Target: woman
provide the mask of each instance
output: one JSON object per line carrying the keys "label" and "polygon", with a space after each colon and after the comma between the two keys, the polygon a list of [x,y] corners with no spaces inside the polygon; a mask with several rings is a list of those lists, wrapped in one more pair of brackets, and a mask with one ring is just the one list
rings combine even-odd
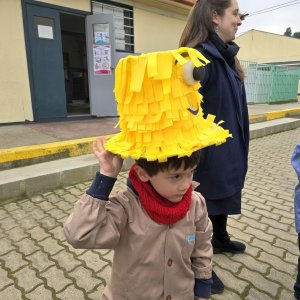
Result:
{"label": "woman", "polygon": [[[294,169],[297,175],[298,179],[298,181],[295,188],[294,199],[294,205],[295,223],[295,227],[296,231],[298,234],[298,247],[300,252],[300,143],[298,143],[295,148],[292,155],[291,162]],[[297,266],[298,270],[297,273],[297,277],[294,286],[294,295],[297,300],[299,300],[300,298],[300,255],[298,258],[298,262]]]}
{"label": "woman", "polygon": [[[241,193],[244,183],[247,169],[249,138],[249,127],[248,114],[245,91],[243,82],[244,74],[236,56],[239,48],[233,41],[238,28],[244,16],[240,14],[237,0],[198,0],[191,11],[180,41],[180,46],[195,47],[211,62],[205,68],[205,72],[200,91],[203,96],[203,102],[202,107],[205,115],[210,114],[217,115],[219,119],[225,121],[224,127],[232,133],[233,137],[224,144],[217,147],[209,147],[202,150],[204,156],[193,178],[201,184],[197,190],[202,193],[206,200],[209,216],[213,224],[213,234],[212,243],[215,253],[227,252],[236,253],[243,253],[246,247],[243,243],[231,240],[227,230],[227,215],[241,214]],[[212,293],[223,293],[224,285],[213,271],[213,280]]]}

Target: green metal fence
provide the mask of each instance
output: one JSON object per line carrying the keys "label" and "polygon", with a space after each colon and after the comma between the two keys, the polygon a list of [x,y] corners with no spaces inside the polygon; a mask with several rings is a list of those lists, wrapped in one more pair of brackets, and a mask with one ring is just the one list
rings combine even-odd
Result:
{"label": "green metal fence", "polygon": [[247,100],[249,104],[268,103],[276,103],[280,102],[297,101],[298,87],[300,76],[300,67],[282,66],[267,64],[259,64],[254,62],[240,61],[245,70],[246,76],[245,81],[245,85],[247,96]]}

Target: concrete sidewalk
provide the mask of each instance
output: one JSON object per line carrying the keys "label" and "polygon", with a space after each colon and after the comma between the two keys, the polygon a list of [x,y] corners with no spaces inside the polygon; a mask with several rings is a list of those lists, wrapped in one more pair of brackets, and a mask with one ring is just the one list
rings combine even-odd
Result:
{"label": "concrete sidewalk", "polygon": [[[0,127],[0,139],[3,149],[0,149],[0,191],[0,202],[19,199],[23,197],[29,197],[37,193],[50,191],[57,188],[61,188],[92,179],[99,166],[91,151],[91,143],[97,135],[111,135],[119,130],[114,127],[117,122],[117,118],[105,118],[103,119],[95,119],[65,122],[45,123],[4,126]],[[300,127],[300,102],[275,105],[249,105],[250,119],[250,138],[253,139],[284,131],[290,130]],[[124,172],[133,163],[127,159],[124,164]],[[40,140],[44,144],[37,144]]]}

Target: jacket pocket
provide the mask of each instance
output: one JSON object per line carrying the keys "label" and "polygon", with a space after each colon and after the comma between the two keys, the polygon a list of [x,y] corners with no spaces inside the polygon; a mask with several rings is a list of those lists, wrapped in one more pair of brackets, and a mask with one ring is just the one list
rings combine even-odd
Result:
{"label": "jacket pocket", "polygon": [[185,239],[184,244],[182,250],[182,256],[185,262],[187,262],[190,266],[191,262],[191,256],[194,249],[196,237],[196,226],[191,226],[186,229]]}

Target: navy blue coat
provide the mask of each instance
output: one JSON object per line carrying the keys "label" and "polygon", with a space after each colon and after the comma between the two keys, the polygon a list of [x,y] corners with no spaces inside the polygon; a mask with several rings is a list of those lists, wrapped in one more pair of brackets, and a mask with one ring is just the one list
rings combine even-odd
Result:
{"label": "navy blue coat", "polygon": [[249,125],[248,112],[244,85],[235,69],[229,66],[212,42],[207,41],[196,47],[211,63],[205,67],[205,75],[200,92],[203,96],[203,101],[202,106],[205,117],[210,114],[216,115],[216,122],[222,120],[226,121],[221,126],[229,130],[233,137],[227,139],[226,143],[219,146],[211,146],[201,150],[203,155],[194,175],[194,180],[200,182],[200,186],[196,189],[207,199],[221,199],[229,197],[240,191],[243,187],[247,170],[249,141]]}
{"label": "navy blue coat", "polygon": [[299,142],[296,146],[292,155],[291,162],[294,169],[296,173],[298,178],[298,182],[295,188],[294,199],[294,204],[295,224],[295,228],[297,233],[300,233],[300,144]]}

